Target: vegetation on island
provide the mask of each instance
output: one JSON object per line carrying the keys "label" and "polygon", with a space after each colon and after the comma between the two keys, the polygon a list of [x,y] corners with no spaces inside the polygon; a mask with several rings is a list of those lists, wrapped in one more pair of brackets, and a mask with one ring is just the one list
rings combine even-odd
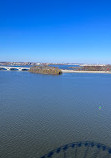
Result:
{"label": "vegetation on island", "polygon": [[62,74],[62,72],[59,68],[55,67],[47,66],[34,66],[30,68],[29,71],[29,72],[36,73],[45,74],[58,75]]}
{"label": "vegetation on island", "polygon": [[87,66],[73,67],[69,67],[72,69],[76,71],[111,71],[111,65],[107,65],[103,66],[95,65],[97,66]]}

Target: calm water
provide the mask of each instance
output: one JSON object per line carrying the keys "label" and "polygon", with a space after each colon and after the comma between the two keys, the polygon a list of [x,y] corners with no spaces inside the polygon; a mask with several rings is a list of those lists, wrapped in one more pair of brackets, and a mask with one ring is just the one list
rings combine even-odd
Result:
{"label": "calm water", "polygon": [[[28,72],[6,71],[0,71],[0,158],[38,158],[54,148],[71,142],[78,141],[92,140],[111,146],[111,74],[79,74],[77,73],[63,74],[60,76],[52,76],[48,75],[32,74]],[[99,106],[102,106],[101,110],[99,110]]]}
{"label": "calm water", "polygon": [[73,69],[70,67],[81,67],[78,65],[50,65],[48,66],[57,67],[61,69],[69,69],[67,70]]}

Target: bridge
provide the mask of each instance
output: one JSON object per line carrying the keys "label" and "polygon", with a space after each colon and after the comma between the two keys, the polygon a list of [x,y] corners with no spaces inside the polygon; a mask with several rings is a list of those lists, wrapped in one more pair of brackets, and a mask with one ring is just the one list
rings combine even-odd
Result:
{"label": "bridge", "polygon": [[9,71],[13,70],[20,71],[27,71],[31,68],[25,67],[15,67],[11,66],[13,67],[5,66],[0,66],[0,70],[5,70]]}
{"label": "bridge", "polygon": [[111,148],[103,144],[95,142],[88,141],[85,141],[81,142],[75,142],[61,146],[53,150],[46,154],[39,158],[111,158]]}

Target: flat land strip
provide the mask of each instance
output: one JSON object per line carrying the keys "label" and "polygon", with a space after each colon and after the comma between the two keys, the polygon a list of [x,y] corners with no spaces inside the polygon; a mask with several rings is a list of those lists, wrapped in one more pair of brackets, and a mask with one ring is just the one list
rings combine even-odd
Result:
{"label": "flat land strip", "polygon": [[111,74],[111,71],[79,71],[69,70],[65,70],[61,69],[62,72],[65,73],[102,73]]}

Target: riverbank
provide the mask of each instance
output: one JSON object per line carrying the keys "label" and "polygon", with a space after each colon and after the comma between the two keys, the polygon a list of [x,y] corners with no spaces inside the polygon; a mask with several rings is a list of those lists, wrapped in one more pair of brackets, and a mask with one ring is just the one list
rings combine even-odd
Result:
{"label": "riverbank", "polygon": [[69,70],[65,70],[61,69],[62,73],[102,73],[111,74],[111,71],[79,71]]}

